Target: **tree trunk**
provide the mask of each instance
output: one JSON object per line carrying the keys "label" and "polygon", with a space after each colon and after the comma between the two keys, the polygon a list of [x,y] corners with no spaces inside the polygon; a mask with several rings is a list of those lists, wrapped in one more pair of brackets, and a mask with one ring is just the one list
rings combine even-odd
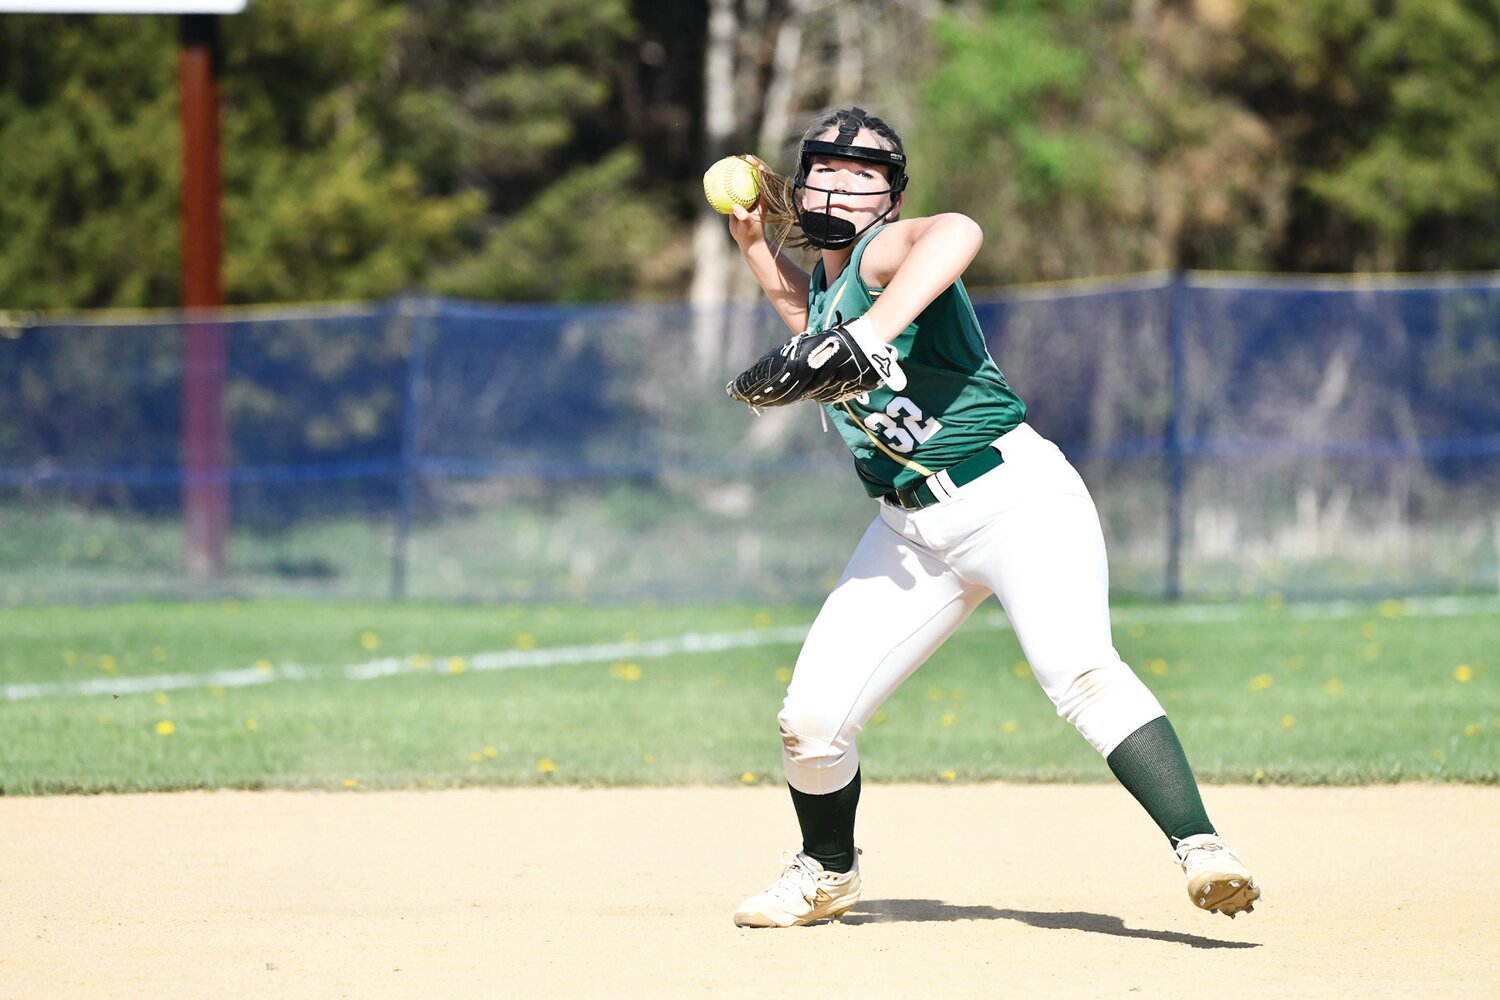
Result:
{"label": "tree trunk", "polygon": [[[734,246],[726,235],[724,219],[704,203],[700,208],[694,231],[695,270],[689,296],[693,311],[692,351],[696,373],[706,376],[722,366],[727,303],[736,263]],[[738,33],[738,20],[733,0],[710,0],[704,76],[704,167],[733,151],[729,148],[735,133],[734,50]]]}
{"label": "tree trunk", "polygon": [[790,0],[788,12],[777,33],[766,91],[762,121],[757,147],[757,153],[779,172],[787,170],[790,165],[781,161],[789,142],[794,139],[793,111],[796,98],[796,72],[801,60],[803,33],[809,0]]}

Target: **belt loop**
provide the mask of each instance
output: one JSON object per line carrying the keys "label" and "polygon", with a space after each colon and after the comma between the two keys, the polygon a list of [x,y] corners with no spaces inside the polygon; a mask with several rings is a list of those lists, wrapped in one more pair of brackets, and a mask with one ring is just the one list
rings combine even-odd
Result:
{"label": "belt loop", "polygon": [[956,494],[957,488],[947,470],[941,470],[924,480],[938,502],[945,502],[952,499]]}

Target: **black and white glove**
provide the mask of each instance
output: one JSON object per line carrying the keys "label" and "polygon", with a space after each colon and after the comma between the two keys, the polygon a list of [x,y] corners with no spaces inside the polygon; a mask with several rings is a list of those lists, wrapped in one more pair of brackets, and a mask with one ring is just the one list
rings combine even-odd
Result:
{"label": "black and white glove", "polygon": [[906,386],[906,376],[900,366],[896,349],[876,336],[869,321],[862,317],[818,332],[808,331],[797,335],[781,347],[770,351],[725,386],[729,397],[754,408],[785,405],[805,399],[835,404],[884,385],[898,392]]}

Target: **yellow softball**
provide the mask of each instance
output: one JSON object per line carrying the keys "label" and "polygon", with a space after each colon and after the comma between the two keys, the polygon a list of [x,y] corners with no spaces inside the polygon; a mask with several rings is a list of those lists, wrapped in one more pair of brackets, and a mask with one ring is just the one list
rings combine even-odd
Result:
{"label": "yellow softball", "polygon": [[704,174],[703,181],[705,195],[710,205],[718,212],[725,215],[732,214],[734,205],[738,204],[748,208],[755,203],[759,195],[759,184],[756,168],[741,156],[728,156],[714,163]]}

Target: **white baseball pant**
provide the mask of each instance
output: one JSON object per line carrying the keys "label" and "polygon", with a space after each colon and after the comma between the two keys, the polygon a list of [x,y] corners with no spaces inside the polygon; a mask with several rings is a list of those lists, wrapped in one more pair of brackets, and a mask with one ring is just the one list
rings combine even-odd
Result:
{"label": "white baseball pant", "polygon": [[960,625],[991,592],[997,596],[1009,618],[1033,672],[1061,715],[1106,757],[1128,735],[1164,713],[1158,701],[1113,649],[1109,617],[1107,557],[1096,508],[1080,476],[1055,445],[1024,423],[995,441],[1005,461],[943,502],[911,512],[884,503],[816,619],[800,653],[779,719],[786,775],[792,787],[809,794],[830,794],[851,782],[859,765],[855,738],[876,710]]}

